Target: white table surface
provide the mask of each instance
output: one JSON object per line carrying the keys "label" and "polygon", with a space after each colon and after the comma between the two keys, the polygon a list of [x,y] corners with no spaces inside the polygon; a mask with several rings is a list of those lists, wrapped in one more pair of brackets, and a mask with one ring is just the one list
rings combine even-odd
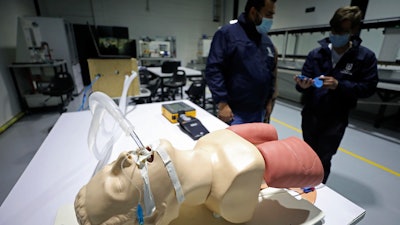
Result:
{"label": "white table surface", "polygon": [[[0,211],[0,225],[17,224],[50,225],[54,224],[58,210],[62,207],[73,204],[76,195],[81,187],[87,183],[92,175],[97,162],[94,157],[89,151],[87,143],[87,136],[92,116],[89,111],[63,113],[28,166],[1,206]],[[183,133],[176,124],[172,124],[161,115],[161,103],[141,104],[128,113],[127,117],[135,127],[136,132],[145,145],[150,143],[160,138],[166,138],[177,148],[182,150],[194,148],[195,142],[190,137]],[[318,188],[316,206],[325,213],[325,224],[335,225],[340,224],[350,224],[364,215],[365,210],[351,202],[326,186],[322,185]],[[227,125],[189,101],[184,102],[196,108],[196,115],[210,132],[227,127]],[[126,147],[130,148],[129,143],[130,138],[122,136],[115,146],[115,151],[111,159]]]}
{"label": "white table surface", "polygon": [[[161,71],[161,67],[147,67],[147,70],[152,73],[162,78],[166,78],[171,77],[173,73],[162,73]],[[178,69],[186,71],[185,72],[187,77],[195,77],[202,76],[202,75],[201,71],[192,69],[191,68],[183,67],[178,67]]]}

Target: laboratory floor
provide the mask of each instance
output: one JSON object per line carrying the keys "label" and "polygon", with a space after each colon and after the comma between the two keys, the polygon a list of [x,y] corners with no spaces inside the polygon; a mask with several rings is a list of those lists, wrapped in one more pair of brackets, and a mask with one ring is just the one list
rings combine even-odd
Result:
{"label": "laboratory floor", "polygon": [[[378,129],[374,128],[370,120],[354,113],[338,152],[334,157],[331,175],[327,183],[328,186],[353,202],[366,210],[366,216],[357,224],[366,225],[374,225],[378,224],[391,225],[398,225],[400,218],[400,196],[399,192],[400,182],[400,140],[399,121],[392,121]],[[1,177],[0,188],[0,203],[4,200],[48,134],[60,115],[58,112],[29,113],[0,135],[0,173]],[[272,116],[271,124],[276,127],[280,139],[291,136],[297,136],[301,138],[300,119],[300,107],[295,103],[279,99],[276,104]],[[68,105],[68,112],[77,111],[83,99],[78,96]]]}

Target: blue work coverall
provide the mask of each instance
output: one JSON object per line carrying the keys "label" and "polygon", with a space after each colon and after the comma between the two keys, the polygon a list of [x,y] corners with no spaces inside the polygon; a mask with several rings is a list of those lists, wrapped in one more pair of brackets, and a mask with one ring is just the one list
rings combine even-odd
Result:
{"label": "blue work coverall", "polygon": [[[238,19],[237,23],[225,25],[216,32],[213,38],[206,66],[205,77],[213,98],[215,104],[226,101],[232,110],[233,114],[240,112],[261,112],[265,112],[267,101],[271,98],[274,91],[274,77],[273,73],[275,68],[275,50],[273,45],[267,34],[259,34],[255,28],[254,23],[247,21],[245,15],[241,14]],[[246,122],[262,122],[262,118],[261,118]]]}
{"label": "blue work coverall", "polygon": [[314,150],[318,155],[322,162],[325,173],[323,183],[325,183],[330,173],[331,161],[332,157],[336,153],[345,132],[348,122],[348,118],[350,110],[355,107],[359,98],[365,98],[374,94],[378,82],[377,61],[375,54],[367,48],[360,45],[361,39],[356,36],[352,36],[352,47],[346,51],[334,67],[332,61],[332,55],[328,38],[319,41],[320,46],[309,53],[302,69],[302,74],[309,77],[314,78],[321,75],[332,76],[338,81],[338,87],[334,90],[311,87],[303,90],[298,84],[295,89],[303,93],[302,100],[304,104],[302,112],[302,122],[303,138]]}

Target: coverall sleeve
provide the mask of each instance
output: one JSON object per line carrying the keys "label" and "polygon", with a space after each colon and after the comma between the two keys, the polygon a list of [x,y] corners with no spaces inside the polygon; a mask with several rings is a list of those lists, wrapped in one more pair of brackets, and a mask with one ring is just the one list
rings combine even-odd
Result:
{"label": "coverall sleeve", "polygon": [[208,86],[212,94],[214,102],[217,104],[220,102],[227,102],[228,98],[228,94],[227,92],[226,85],[224,77],[224,60],[226,55],[227,49],[227,42],[226,38],[224,34],[220,29],[215,34],[212,41],[207,62],[205,73],[205,78]]}
{"label": "coverall sleeve", "polygon": [[[301,73],[306,76],[312,78],[316,77],[315,76],[313,68],[314,62],[314,56],[313,52],[315,51],[311,51],[307,56],[306,60],[303,65]],[[296,90],[302,93],[307,92],[307,91],[312,89],[314,87],[312,87],[305,89],[301,88],[297,83],[296,86]]]}

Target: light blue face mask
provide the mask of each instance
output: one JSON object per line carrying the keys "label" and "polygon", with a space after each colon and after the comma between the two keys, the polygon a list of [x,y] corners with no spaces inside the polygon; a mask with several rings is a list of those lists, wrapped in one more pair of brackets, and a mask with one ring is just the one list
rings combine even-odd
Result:
{"label": "light blue face mask", "polygon": [[336,35],[335,35],[331,33],[329,35],[330,42],[331,42],[333,47],[338,48],[345,46],[348,42],[349,40],[350,34]]}
{"label": "light blue face mask", "polygon": [[261,24],[256,26],[257,31],[261,34],[267,34],[272,26],[273,20],[273,19],[263,17],[262,20]]}

